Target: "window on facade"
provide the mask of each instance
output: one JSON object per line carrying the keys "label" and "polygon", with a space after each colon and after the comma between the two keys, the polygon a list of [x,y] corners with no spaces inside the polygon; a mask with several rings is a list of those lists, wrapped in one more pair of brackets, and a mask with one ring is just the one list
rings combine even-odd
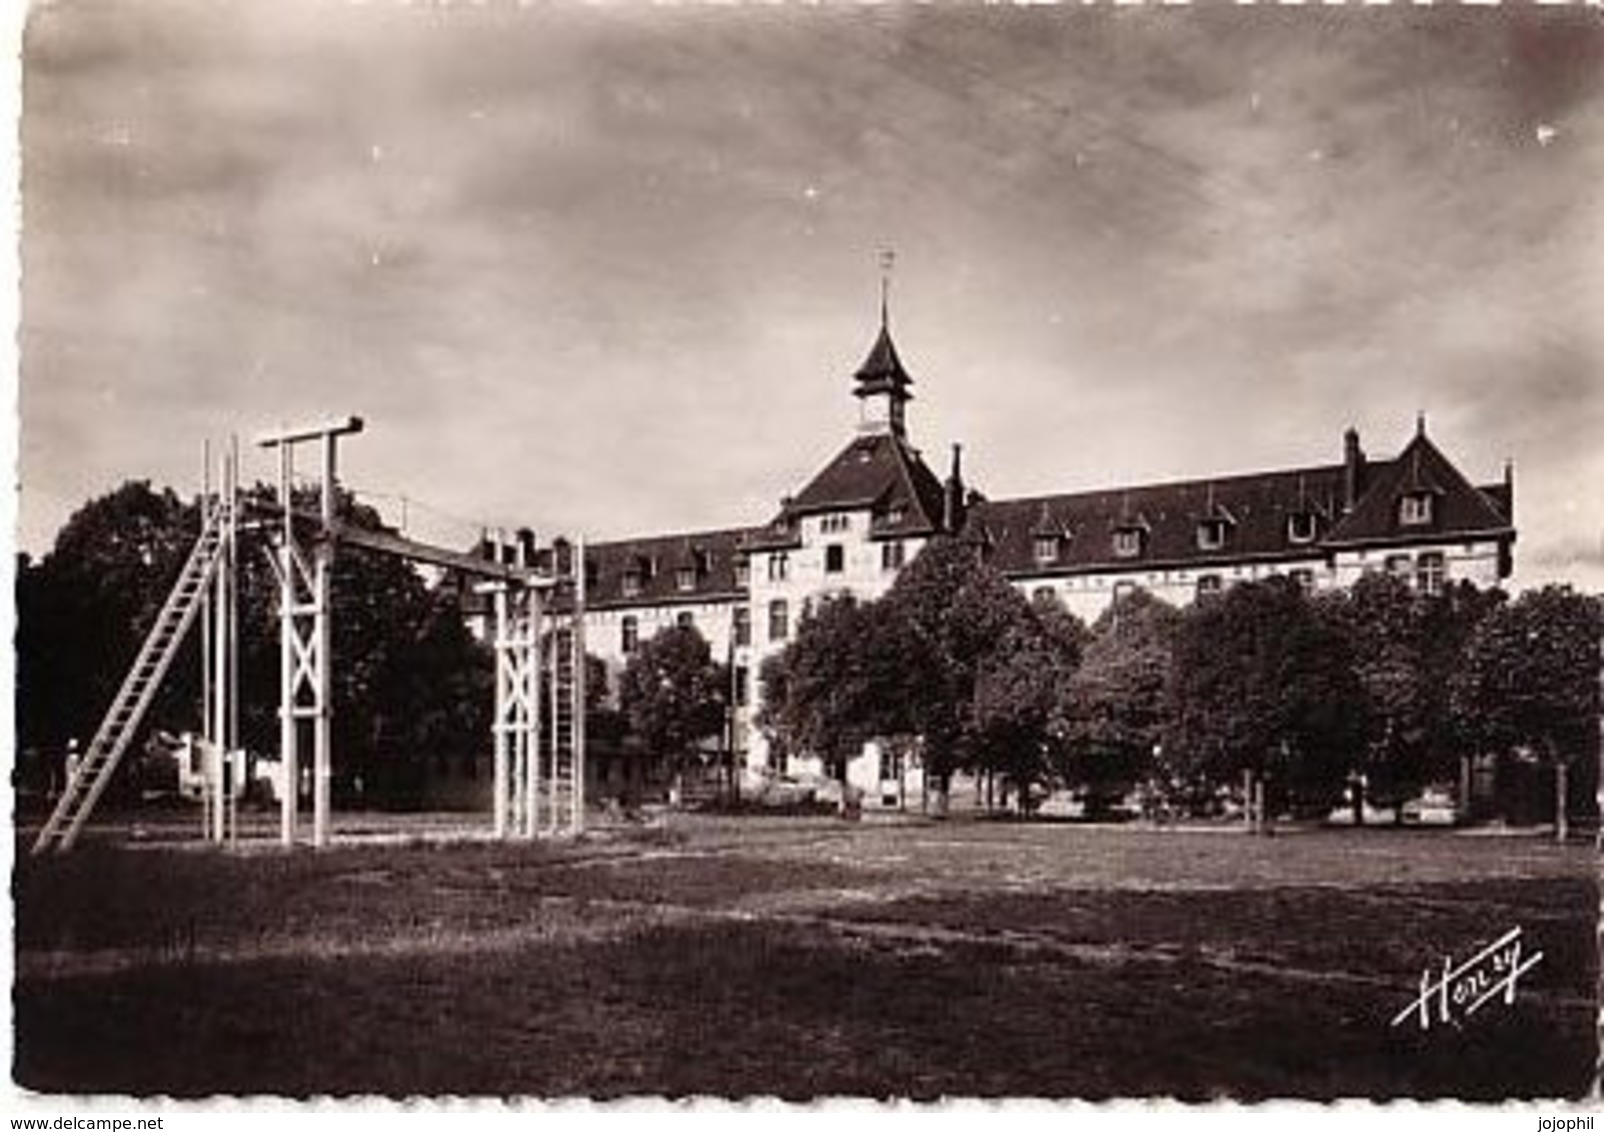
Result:
{"label": "window on facade", "polygon": [[1201,521],[1196,528],[1196,540],[1198,548],[1204,550],[1219,550],[1225,545],[1227,533],[1227,525],[1224,521],[1215,519]]}
{"label": "window on facade", "polygon": [[1038,605],[1047,605],[1058,601],[1056,590],[1050,586],[1041,586],[1032,591],[1032,601]]}
{"label": "window on facade", "polygon": [[621,620],[620,635],[620,643],[621,651],[627,655],[632,654],[638,650],[638,619],[633,615],[627,615]]}
{"label": "window on facade", "polygon": [[1121,558],[1133,558],[1140,555],[1142,547],[1142,531],[1138,528],[1122,528],[1114,531],[1113,542],[1113,551],[1115,556]]}
{"label": "window on facade", "polygon": [[900,540],[892,540],[881,544],[881,566],[883,571],[893,571],[899,569],[904,563],[904,543]]}
{"label": "window on facade", "polygon": [[1401,525],[1412,526],[1426,525],[1432,522],[1433,496],[1425,491],[1403,495],[1399,501],[1399,521]]}
{"label": "window on facade", "polygon": [[774,641],[784,640],[788,637],[789,622],[787,602],[782,599],[777,599],[769,603],[769,640]]}
{"label": "window on facade", "polygon": [[1306,543],[1311,542],[1315,539],[1317,532],[1316,516],[1311,512],[1296,512],[1288,516],[1287,531],[1288,540],[1295,543]]}
{"label": "window on facade", "polygon": [[1138,587],[1134,582],[1122,581],[1115,584],[1113,590],[1113,604],[1120,605],[1133,596]]}
{"label": "window on facade", "polygon": [[641,574],[634,569],[622,575],[622,592],[625,597],[633,597],[641,594],[642,584]]}
{"label": "window on facade", "polygon": [[696,571],[693,566],[680,567],[676,572],[676,588],[682,592],[689,592],[694,590],[696,585]]}
{"label": "window on facade", "polygon": [[825,515],[821,521],[821,533],[838,533],[850,529],[850,519],[848,515],[842,514]]}
{"label": "window on facade", "polygon": [[844,547],[839,544],[830,544],[825,547],[825,563],[824,567],[826,573],[841,573],[844,569]]}
{"label": "window on facade", "polygon": [[768,578],[770,582],[783,581],[788,577],[788,555],[784,553],[775,553],[768,556]]}
{"label": "window on facade", "polygon": [[676,625],[680,628],[690,628],[694,627],[694,614],[690,611],[681,611],[676,616]]}
{"label": "window on facade", "polygon": [[1419,555],[1416,561],[1416,587],[1419,593],[1434,596],[1439,595],[1443,592],[1446,575],[1445,558],[1441,552],[1426,552]]}
{"label": "window on facade", "polygon": [[1315,587],[1315,577],[1313,569],[1303,568],[1296,568],[1289,571],[1289,576],[1293,583],[1302,591],[1306,593],[1312,592]]}
{"label": "window on facade", "polygon": [[1412,563],[1410,556],[1406,555],[1390,555],[1385,560],[1385,572],[1390,575],[1407,577],[1411,569]]}
{"label": "window on facade", "polygon": [[745,606],[737,606],[734,611],[733,618],[733,633],[735,646],[748,646],[751,642],[751,627],[750,610]]}
{"label": "window on facade", "polygon": [[1033,545],[1033,556],[1036,562],[1043,564],[1056,562],[1059,552],[1059,539],[1057,535],[1048,534],[1034,536]]}
{"label": "window on facade", "polygon": [[749,669],[744,666],[736,666],[733,672],[734,698],[736,707],[746,707],[749,702],[749,684],[750,676]]}
{"label": "window on facade", "polygon": [[894,782],[900,780],[903,774],[903,761],[900,747],[889,741],[882,740],[879,746],[879,777],[882,782]]}
{"label": "window on facade", "polygon": [[1199,576],[1196,581],[1195,596],[1197,600],[1203,600],[1221,594],[1223,587],[1222,578],[1216,574],[1205,574]]}

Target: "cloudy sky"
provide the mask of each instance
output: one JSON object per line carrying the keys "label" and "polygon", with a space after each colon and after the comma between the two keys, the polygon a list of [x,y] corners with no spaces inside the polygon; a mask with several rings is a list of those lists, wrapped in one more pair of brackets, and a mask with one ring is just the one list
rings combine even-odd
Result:
{"label": "cloudy sky", "polygon": [[[875,332],[879,249],[896,249],[892,323],[917,387],[910,428],[936,464],[961,439],[971,480],[994,497],[1335,460],[1348,424],[1383,458],[1404,445],[1421,409],[1437,442],[1479,483],[1517,464],[1519,584],[1561,579],[1604,589],[1604,23],[1585,9],[714,7],[64,0],[34,7],[24,35],[20,546],[39,553],[75,506],[131,477],[195,490],[203,440],[349,411],[369,421],[342,456],[349,483],[418,536],[465,544],[481,522],[613,536],[761,522],[845,441],[856,417],[849,379]],[[246,472],[272,474],[254,450]]]}

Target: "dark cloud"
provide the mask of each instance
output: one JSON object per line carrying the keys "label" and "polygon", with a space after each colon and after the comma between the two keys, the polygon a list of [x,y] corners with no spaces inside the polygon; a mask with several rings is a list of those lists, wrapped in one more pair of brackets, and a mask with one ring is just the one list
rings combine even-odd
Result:
{"label": "dark cloud", "polygon": [[[132,474],[187,483],[200,437],[327,410],[369,412],[376,424],[352,456],[352,472],[463,514],[618,532],[758,520],[851,427],[846,382],[873,330],[876,251],[897,246],[896,332],[918,380],[915,426],[933,452],[957,434],[993,491],[1031,490],[1321,458],[1351,420],[1384,445],[1406,438],[1416,408],[1429,408],[1475,479],[1511,450],[1536,486],[1604,478],[1586,430],[1597,427],[1601,137],[1600,24],[1576,14],[1327,7],[824,9],[154,3],[54,5],[33,13],[24,43],[23,531],[34,549],[82,495]],[[1523,490],[1523,549],[1602,516],[1596,498],[1552,506]]]}

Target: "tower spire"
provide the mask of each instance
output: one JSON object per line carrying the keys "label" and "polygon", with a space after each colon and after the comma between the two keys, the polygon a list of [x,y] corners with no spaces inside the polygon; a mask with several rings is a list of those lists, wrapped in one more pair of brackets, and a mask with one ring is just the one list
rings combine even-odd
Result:
{"label": "tower spire", "polygon": [[895,256],[894,250],[887,248],[881,250],[879,259],[880,267],[880,323],[882,331],[889,330],[889,296],[892,270],[894,266]]}

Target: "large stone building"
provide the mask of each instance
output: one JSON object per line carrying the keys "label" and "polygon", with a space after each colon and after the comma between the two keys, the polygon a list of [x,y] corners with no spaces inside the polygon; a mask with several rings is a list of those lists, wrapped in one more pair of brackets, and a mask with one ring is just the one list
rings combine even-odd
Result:
{"label": "large stone building", "polygon": [[[937,477],[907,434],[911,382],[883,317],[878,336],[853,381],[862,412],[857,434],[761,526],[658,535],[594,544],[587,549],[587,648],[617,671],[641,643],[668,624],[693,624],[733,668],[736,704],[732,741],[749,777],[779,769],[752,721],[761,691],[755,676],[764,658],[783,649],[813,601],[845,591],[869,599],[883,593],[932,536],[947,532],[970,542],[1016,586],[1031,596],[1051,593],[1087,622],[1137,586],[1177,605],[1241,581],[1282,573],[1311,589],[1345,586],[1370,570],[1397,573],[1427,593],[1459,578],[1490,586],[1509,576],[1514,538],[1512,473],[1494,485],[1473,485],[1428,438],[1423,420],[1394,459],[1372,460],[1350,428],[1336,461],[1273,471],[1008,499],[988,499],[964,484],[956,445],[945,477]],[[870,767],[849,772],[869,787],[884,775]]]}

